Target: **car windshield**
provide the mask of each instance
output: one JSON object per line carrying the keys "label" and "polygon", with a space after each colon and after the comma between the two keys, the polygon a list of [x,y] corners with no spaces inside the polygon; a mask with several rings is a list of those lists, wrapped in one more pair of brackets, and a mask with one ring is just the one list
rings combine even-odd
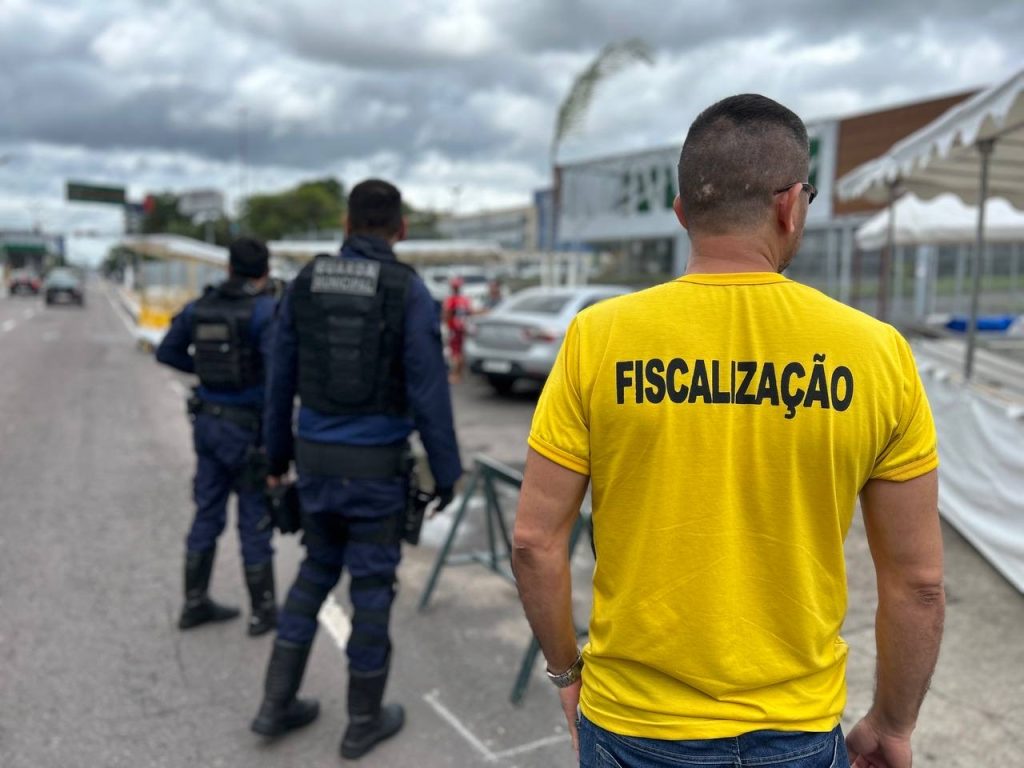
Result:
{"label": "car windshield", "polygon": [[54,284],[76,284],[79,280],[73,271],[62,269],[55,269],[47,275],[47,282]]}
{"label": "car windshield", "polygon": [[568,294],[544,294],[527,296],[510,299],[505,311],[546,314],[559,314],[571,300],[572,296]]}

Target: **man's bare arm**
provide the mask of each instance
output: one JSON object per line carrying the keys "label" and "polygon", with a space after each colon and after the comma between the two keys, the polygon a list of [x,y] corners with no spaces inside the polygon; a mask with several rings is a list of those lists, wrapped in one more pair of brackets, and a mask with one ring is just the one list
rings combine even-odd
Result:
{"label": "man's bare arm", "polygon": [[577,647],[571,607],[571,580],[568,557],[568,542],[589,481],[588,477],[566,469],[529,448],[515,524],[512,562],[522,603],[528,620],[551,670],[559,673],[571,666],[576,660]]}
{"label": "man's bare arm", "polygon": [[876,617],[877,677],[875,700],[870,712],[851,733],[848,742],[852,756],[864,756],[860,764],[899,767],[910,766],[910,737],[937,661],[944,620],[943,549],[937,506],[937,473],[933,471],[907,482],[871,481],[863,489],[861,499],[868,540],[876,570],[879,603]]}

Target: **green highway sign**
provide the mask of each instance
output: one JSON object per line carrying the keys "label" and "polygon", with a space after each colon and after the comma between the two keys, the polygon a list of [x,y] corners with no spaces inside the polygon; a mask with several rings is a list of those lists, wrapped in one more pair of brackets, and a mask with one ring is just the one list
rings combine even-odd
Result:
{"label": "green highway sign", "polygon": [[125,187],[114,187],[68,181],[66,185],[66,199],[70,201],[76,201],[102,203],[121,205],[125,205]]}

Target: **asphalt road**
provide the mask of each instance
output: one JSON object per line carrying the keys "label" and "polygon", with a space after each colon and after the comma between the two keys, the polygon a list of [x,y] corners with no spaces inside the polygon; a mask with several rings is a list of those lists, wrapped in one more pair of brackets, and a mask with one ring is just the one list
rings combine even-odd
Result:
{"label": "asphalt road", "polygon": [[[0,298],[0,767],[11,768],[334,765],[344,721],[345,662],[340,647],[347,631],[345,584],[336,591],[337,604],[324,615],[303,692],[321,698],[322,716],[313,726],[269,745],[247,731],[258,704],[271,638],[247,639],[242,621],[181,633],[174,627],[180,606],[183,538],[190,520],[191,433],[183,412],[183,381],[134,348],[128,328],[102,285],[93,282],[85,308],[43,308],[40,300]],[[416,611],[420,592],[453,515],[449,512],[428,524],[422,547],[406,551],[395,615],[396,658],[388,696],[407,705],[408,728],[359,763],[366,766],[549,768],[573,763],[557,702],[538,665],[521,708],[507,702],[514,675],[529,636],[511,585],[480,567],[447,568],[426,613]],[[1016,739],[1024,730],[1024,600],[953,531],[946,530],[949,606],[944,653],[917,732],[917,766],[1023,766]],[[461,445],[467,460],[478,451],[511,463],[521,462],[535,395],[500,400],[476,380],[457,385],[454,395]],[[870,703],[873,659],[873,576],[860,526],[851,533],[848,550],[851,591],[846,636],[851,645],[849,724]],[[212,586],[215,597],[243,604],[244,590],[234,531],[224,534]],[[279,592],[287,589],[300,557],[294,538],[278,540]],[[589,557],[583,546],[575,562],[580,620],[586,618]],[[458,545],[463,548],[482,542],[482,516],[474,503]]]}

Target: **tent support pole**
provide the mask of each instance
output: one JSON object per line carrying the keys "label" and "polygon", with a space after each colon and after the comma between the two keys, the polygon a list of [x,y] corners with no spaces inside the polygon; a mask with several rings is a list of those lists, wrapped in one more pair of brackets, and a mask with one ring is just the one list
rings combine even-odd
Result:
{"label": "tent support pole", "polygon": [[972,289],[964,370],[964,380],[970,380],[973,370],[976,342],[985,237],[985,213],[988,194],[989,170],[991,157],[995,143],[994,139],[978,141],[977,145],[981,158],[980,185],[978,207],[978,219],[975,250],[972,263]]}
{"label": "tent support pole", "polygon": [[878,289],[878,319],[887,322],[889,318],[889,307],[891,292],[892,267],[894,256],[896,236],[895,231],[895,206],[897,195],[897,181],[888,182],[889,200],[887,244],[881,255]]}

